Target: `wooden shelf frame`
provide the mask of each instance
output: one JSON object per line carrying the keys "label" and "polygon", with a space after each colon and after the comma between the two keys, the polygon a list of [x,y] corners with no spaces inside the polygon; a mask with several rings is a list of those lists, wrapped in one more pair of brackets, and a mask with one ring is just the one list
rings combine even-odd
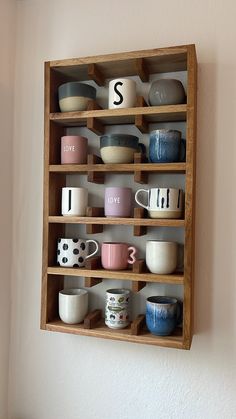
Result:
{"label": "wooden shelf frame", "polygon": [[[45,142],[44,165],[44,211],[43,234],[43,256],[41,312],[41,328],[47,330],[119,340],[183,349],[190,349],[193,332],[193,294],[194,272],[194,226],[196,153],[196,108],[197,86],[197,65],[195,45],[185,45],[183,46],[157,49],[74,59],[53,61],[45,63]],[[92,329],[87,329],[82,325],[67,325],[58,320],[58,293],[63,287],[64,276],[78,276],[78,270],[54,267],[52,262],[55,258],[55,244],[58,237],[63,237],[67,223],[84,224],[93,232],[99,231],[101,225],[117,225],[121,224],[133,226],[139,235],[144,234],[146,227],[181,227],[185,229],[184,256],[184,271],[182,275],[157,276],[147,273],[115,272],[116,279],[123,279],[123,275],[132,282],[134,290],[139,291],[145,284],[147,274],[150,282],[158,282],[180,284],[184,287],[183,312],[183,331],[179,334],[163,338],[154,336],[143,330],[137,335],[133,335],[132,328],[138,331],[143,323],[143,316],[138,317],[129,328],[116,331],[107,328],[102,320]],[[141,218],[120,219],[100,217],[64,217],[51,214],[59,214],[59,192],[65,184],[67,174],[87,174],[92,179],[100,181],[99,177],[108,172],[115,173],[135,173],[137,178],[144,182],[147,173],[185,173],[185,220],[160,220]],[[186,121],[186,163],[159,166],[141,162],[134,165],[121,165],[118,171],[116,166],[98,164],[75,166],[60,166],[56,164],[59,160],[58,140],[65,132],[66,128],[71,126],[86,127],[98,135],[103,133],[106,125],[118,124],[133,124],[142,132],[148,132],[150,122]],[[138,75],[142,81],[148,81],[151,74],[167,72],[187,71],[187,103],[182,105],[151,107],[140,101],[135,108],[117,110],[99,109],[99,104],[93,104],[86,112],[59,113],[57,90],[60,84],[74,80],[93,80],[99,85],[105,85],[110,78]],[[112,273],[99,269],[83,269],[80,271],[91,286]]]}

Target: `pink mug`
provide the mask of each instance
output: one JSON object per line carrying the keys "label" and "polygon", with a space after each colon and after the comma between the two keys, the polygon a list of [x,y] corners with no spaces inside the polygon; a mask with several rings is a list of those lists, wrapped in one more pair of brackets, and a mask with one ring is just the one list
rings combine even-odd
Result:
{"label": "pink mug", "polygon": [[87,162],[88,140],[86,137],[78,136],[68,136],[70,135],[61,137],[61,164],[86,164]]}
{"label": "pink mug", "polygon": [[137,258],[135,257],[137,250],[134,246],[130,246],[126,243],[110,242],[104,242],[101,246],[101,259],[102,265],[104,269],[116,270],[120,270],[127,269],[128,264],[134,264]]}
{"label": "pink mug", "polygon": [[132,201],[132,189],[125,187],[105,187],[104,207],[105,215],[107,217],[131,217]]}

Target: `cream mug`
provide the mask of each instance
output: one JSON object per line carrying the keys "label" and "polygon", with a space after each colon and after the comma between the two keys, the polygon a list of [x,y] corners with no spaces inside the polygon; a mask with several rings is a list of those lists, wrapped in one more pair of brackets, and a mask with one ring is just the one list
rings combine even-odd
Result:
{"label": "cream mug", "polygon": [[88,291],[83,289],[79,289],[75,288],[76,289],[65,289],[59,292],[59,315],[61,320],[65,323],[70,324],[74,324],[81,323],[84,319],[88,311]]}
{"label": "cream mug", "polygon": [[177,266],[177,258],[178,246],[176,242],[164,241],[154,240],[150,240],[146,242],[146,264],[150,272],[157,274],[171,274],[176,270]]}
{"label": "cream mug", "polygon": [[[148,190],[144,189],[140,189],[136,192],[135,196],[135,200],[139,205],[148,210],[149,216],[152,218],[180,218],[182,214],[183,200],[183,192],[181,189],[169,188],[152,188]],[[144,204],[140,199],[140,195],[144,195],[145,193],[147,197],[146,203],[148,204]]]}

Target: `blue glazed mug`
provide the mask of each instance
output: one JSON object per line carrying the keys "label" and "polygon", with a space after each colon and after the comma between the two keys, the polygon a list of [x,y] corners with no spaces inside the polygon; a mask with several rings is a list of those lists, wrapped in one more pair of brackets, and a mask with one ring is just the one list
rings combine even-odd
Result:
{"label": "blue glazed mug", "polygon": [[186,149],[186,141],[183,139],[181,139],[181,131],[175,130],[159,129],[161,130],[155,130],[150,133],[149,158],[151,162],[156,163],[162,163],[181,162],[185,161]]}
{"label": "blue glazed mug", "polygon": [[175,298],[170,297],[156,296],[152,296],[147,298],[146,307],[146,323],[147,327],[152,334],[159,336],[168,336],[173,332],[177,325],[181,323],[182,319],[182,303]]}

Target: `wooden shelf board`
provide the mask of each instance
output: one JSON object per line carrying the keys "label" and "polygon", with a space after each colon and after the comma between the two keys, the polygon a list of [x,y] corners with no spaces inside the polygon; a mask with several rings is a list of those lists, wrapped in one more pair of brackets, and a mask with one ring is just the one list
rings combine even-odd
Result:
{"label": "wooden shelf board", "polygon": [[185,220],[181,219],[162,219],[140,218],[130,218],[98,217],[87,217],[65,216],[49,216],[48,219],[49,223],[77,224],[88,224],[111,225],[128,225],[132,226],[137,225],[141,226],[164,227],[185,227]]}
{"label": "wooden shelf board", "polygon": [[137,164],[96,164],[90,165],[84,164],[78,165],[74,164],[52,165],[49,166],[49,170],[50,172],[67,174],[72,173],[102,172],[115,173],[119,173],[123,172],[127,173],[131,173],[135,171],[143,171],[151,173],[153,172],[170,173],[186,173],[186,163],[143,163]]}
{"label": "wooden shelf board", "polygon": [[87,111],[56,113],[50,113],[50,120],[65,126],[86,126],[88,118],[94,118],[104,125],[123,124],[134,124],[136,115],[143,115],[148,123],[161,122],[167,122],[186,121],[187,105],[183,104],[181,105],[151,106],[121,109],[108,109]]}
{"label": "wooden shelf board", "polygon": [[182,335],[182,331],[180,328],[176,329],[175,334],[170,336],[164,337],[154,336],[144,329],[140,335],[136,336],[131,334],[131,329],[132,328],[128,327],[124,329],[114,330],[109,328],[105,326],[104,321],[100,321],[94,329],[85,329],[83,323],[76,325],[69,325],[64,323],[60,320],[56,320],[46,324],[45,329],[49,331],[54,331],[58,332],[75,334],[89,336],[93,336],[98,338],[113,339],[122,341],[126,341],[136,343],[148,344],[153,345],[173,348],[184,349],[184,344]]}
{"label": "wooden shelf board", "polygon": [[51,61],[50,66],[53,70],[58,72],[67,77],[77,80],[89,80],[88,68],[89,64],[96,64],[96,66],[104,78],[109,78],[129,76],[136,75],[137,73],[136,60],[139,58],[144,58],[146,67],[149,74],[155,73],[181,71],[187,71],[187,53],[189,46],[182,46],[136,51],[85,57]]}
{"label": "wooden shelf board", "polygon": [[184,277],[182,273],[176,273],[169,275],[159,275],[147,272],[137,274],[131,271],[133,270],[115,271],[108,270],[102,269],[96,269],[92,270],[83,268],[65,268],[61,267],[55,266],[47,268],[47,273],[53,275],[59,275],[83,277],[104,278],[125,280],[150,282],[159,283],[165,283],[182,285],[184,282]]}

